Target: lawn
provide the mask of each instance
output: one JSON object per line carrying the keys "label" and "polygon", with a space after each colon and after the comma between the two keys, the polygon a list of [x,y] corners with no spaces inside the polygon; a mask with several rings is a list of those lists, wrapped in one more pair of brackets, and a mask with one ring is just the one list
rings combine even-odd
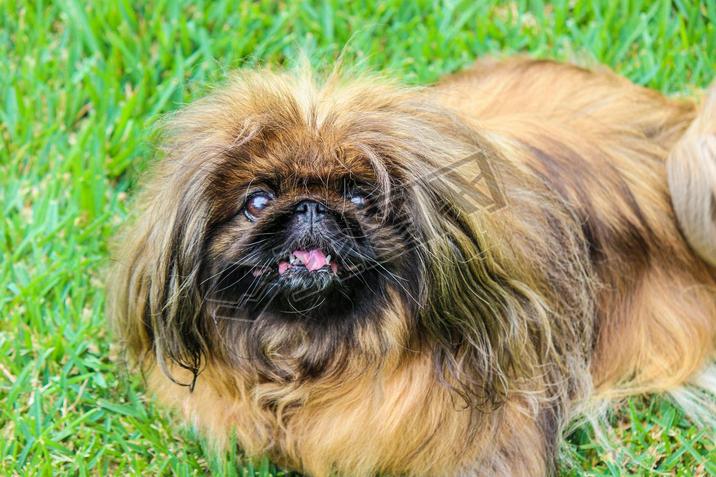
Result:
{"label": "lawn", "polygon": [[[328,65],[343,51],[348,63],[364,68],[385,70],[411,84],[425,84],[470,64],[478,55],[520,53],[543,57],[605,63],[638,83],[673,94],[688,93],[707,85],[716,75],[716,1],[562,1],[548,5],[541,2],[351,2],[242,2],[214,1],[184,2],[161,0],[154,2],[61,0],[56,2],[0,0],[0,475],[283,475],[266,461],[247,463],[237,454],[212,457],[192,430],[178,428],[144,395],[141,380],[116,368],[104,317],[104,275],[108,262],[108,242],[129,211],[137,177],[152,159],[157,119],[204,93],[232,69],[260,64],[289,67],[303,50],[317,66]],[[693,426],[664,398],[639,398],[621,405],[610,419],[622,446],[610,451],[596,444],[587,426],[572,434],[565,449],[572,463],[561,468],[564,475],[716,475],[716,450],[711,433]]]}

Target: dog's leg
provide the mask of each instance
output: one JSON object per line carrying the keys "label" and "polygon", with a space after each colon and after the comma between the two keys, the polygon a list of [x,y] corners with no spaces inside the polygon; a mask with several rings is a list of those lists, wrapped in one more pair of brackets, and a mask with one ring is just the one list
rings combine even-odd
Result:
{"label": "dog's leg", "polygon": [[647,269],[635,282],[635,288],[630,295],[616,294],[610,297],[607,291],[605,305],[608,309],[598,337],[596,360],[592,363],[597,396],[608,398],[647,392],[664,392],[679,387],[704,366],[708,359],[713,356],[716,333],[716,290],[707,285],[708,281],[695,278],[691,269],[687,272],[675,267],[660,264]]}

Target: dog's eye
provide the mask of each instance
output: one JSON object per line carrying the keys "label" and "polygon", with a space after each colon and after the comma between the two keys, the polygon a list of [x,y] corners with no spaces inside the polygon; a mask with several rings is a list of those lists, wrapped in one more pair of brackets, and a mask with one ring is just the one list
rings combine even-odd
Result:
{"label": "dog's eye", "polygon": [[372,195],[370,186],[368,184],[355,181],[349,178],[344,178],[342,186],[342,193],[344,198],[348,200],[357,208],[361,209],[367,207],[369,204],[369,199]]}
{"label": "dog's eye", "polygon": [[273,197],[270,193],[263,191],[251,193],[248,198],[245,205],[244,210],[246,216],[249,220],[254,221],[260,215],[273,199]]}
{"label": "dog's eye", "polygon": [[365,194],[359,191],[354,191],[348,194],[348,198],[356,207],[360,208],[364,207],[367,203],[367,199]]}

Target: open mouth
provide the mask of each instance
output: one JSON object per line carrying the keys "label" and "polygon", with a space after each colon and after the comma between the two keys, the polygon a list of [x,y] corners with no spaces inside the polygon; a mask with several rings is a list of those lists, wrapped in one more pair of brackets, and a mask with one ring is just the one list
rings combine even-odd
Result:
{"label": "open mouth", "polygon": [[[295,250],[290,253],[286,260],[279,260],[277,266],[278,275],[284,275],[296,272],[307,273],[327,273],[338,274],[339,266],[330,254],[326,254],[321,248],[315,248],[307,250]],[[263,275],[272,271],[273,267],[255,268],[252,273],[257,277]]]}

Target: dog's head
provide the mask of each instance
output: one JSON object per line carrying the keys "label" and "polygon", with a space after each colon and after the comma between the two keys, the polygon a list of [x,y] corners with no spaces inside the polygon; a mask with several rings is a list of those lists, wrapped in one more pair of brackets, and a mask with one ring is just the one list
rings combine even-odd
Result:
{"label": "dog's head", "polygon": [[380,314],[386,303],[389,289],[405,287],[406,294],[415,295],[414,280],[408,279],[412,271],[409,262],[415,259],[404,191],[392,191],[394,180],[403,175],[395,166],[380,161],[373,151],[363,151],[355,136],[377,134],[365,124],[353,130],[339,118],[319,117],[329,112],[304,111],[287,96],[274,106],[292,109],[282,118],[265,117],[267,124],[254,125],[257,129],[228,150],[209,174],[204,200],[210,202],[216,212],[207,223],[204,246],[205,259],[200,274],[208,307],[216,319],[239,317],[253,322],[262,321],[322,330],[326,327],[340,329],[348,336],[357,323]]}
{"label": "dog's head", "polygon": [[345,82],[334,76],[318,87],[308,76],[278,75],[266,71],[241,74],[225,88],[191,105],[168,122],[163,160],[158,163],[140,198],[138,219],[122,241],[118,264],[110,287],[115,328],[133,354],[145,354],[162,364],[172,363],[198,373],[203,363],[216,361],[262,380],[284,381],[314,379],[352,367],[369,366],[399,353],[432,353],[438,373],[464,393],[494,399],[503,391],[506,369],[516,365],[520,351],[507,342],[526,330],[517,316],[534,302],[510,273],[519,269],[504,267],[493,254],[492,246],[509,235],[503,218],[489,216],[469,194],[487,174],[494,180],[505,163],[483,138],[450,113],[430,102],[424,90],[407,89],[371,79]]}

